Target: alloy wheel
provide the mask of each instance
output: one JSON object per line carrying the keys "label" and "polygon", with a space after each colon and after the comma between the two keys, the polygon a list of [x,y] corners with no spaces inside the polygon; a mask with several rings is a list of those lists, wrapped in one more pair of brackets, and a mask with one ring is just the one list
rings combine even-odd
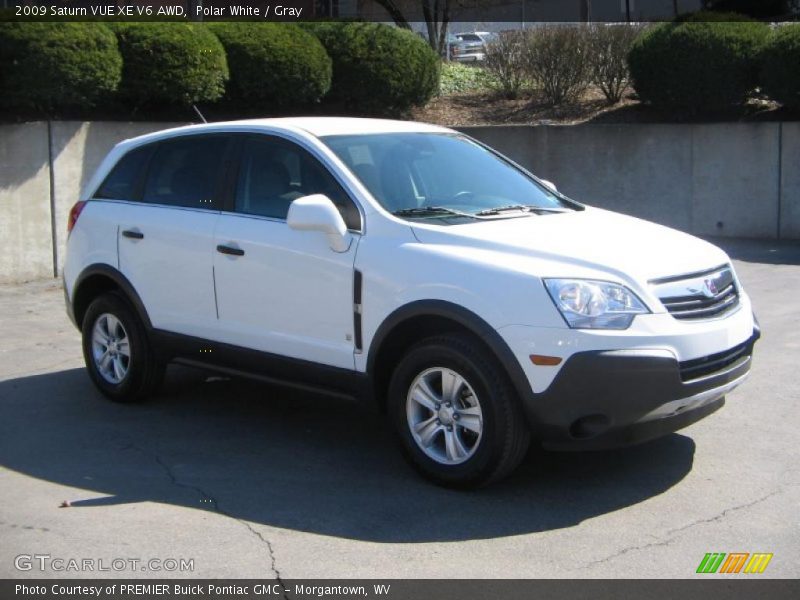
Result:
{"label": "alloy wheel", "polygon": [[120,384],[126,377],[130,364],[130,345],[128,335],[120,320],[111,313],[103,313],[95,321],[92,334],[92,353],[94,364],[99,374],[108,382],[114,385]]}
{"label": "alloy wheel", "polygon": [[439,463],[446,465],[457,465],[469,460],[477,450],[483,433],[483,415],[478,397],[469,383],[463,376],[451,369],[443,367],[434,367],[424,371],[415,378],[410,386],[406,401],[406,414],[409,429],[418,447],[429,457]]}

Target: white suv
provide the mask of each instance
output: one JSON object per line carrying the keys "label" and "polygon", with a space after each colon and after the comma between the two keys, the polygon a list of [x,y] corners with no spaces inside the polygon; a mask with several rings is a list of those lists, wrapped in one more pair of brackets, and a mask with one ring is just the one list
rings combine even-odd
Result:
{"label": "white suv", "polygon": [[704,241],[658,225],[579,204],[493,150],[453,130],[417,123],[345,118],[292,118],[233,122],[178,128],[124,141],[110,151],[70,214],[65,286],[69,314],[82,333],[88,375],[104,394],[118,401],[140,400],[154,391],[170,361],[373,401],[389,413],[405,455],[422,474],[442,484],[467,487],[494,481],[511,472],[524,456],[531,437],[548,448],[596,448],[643,441],[681,428],[721,408],[726,394],[746,378],[759,331],[752,309],[726,254]]}

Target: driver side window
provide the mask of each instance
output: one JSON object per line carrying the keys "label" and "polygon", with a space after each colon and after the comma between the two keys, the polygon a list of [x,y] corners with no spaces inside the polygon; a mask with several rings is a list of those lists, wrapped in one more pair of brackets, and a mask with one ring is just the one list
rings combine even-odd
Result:
{"label": "driver side window", "polygon": [[360,214],[355,204],[324,166],[302,148],[285,140],[262,137],[249,137],[244,140],[236,186],[235,199],[236,212],[286,220],[290,205],[295,199],[312,194],[325,194],[336,205],[349,229],[357,230],[361,228]]}

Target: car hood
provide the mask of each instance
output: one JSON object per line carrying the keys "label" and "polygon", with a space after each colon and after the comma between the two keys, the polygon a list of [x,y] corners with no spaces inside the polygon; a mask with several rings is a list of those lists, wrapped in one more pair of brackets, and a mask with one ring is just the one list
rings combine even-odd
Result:
{"label": "car hood", "polygon": [[[643,220],[587,206],[586,210],[508,218],[451,226],[414,225],[413,230],[418,240],[423,243],[452,245],[477,248],[553,261],[635,278],[641,281],[695,272],[713,268],[729,262],[727,255],[716,246],[688,234]],[[544,274],[552,277],[558,273]]]}

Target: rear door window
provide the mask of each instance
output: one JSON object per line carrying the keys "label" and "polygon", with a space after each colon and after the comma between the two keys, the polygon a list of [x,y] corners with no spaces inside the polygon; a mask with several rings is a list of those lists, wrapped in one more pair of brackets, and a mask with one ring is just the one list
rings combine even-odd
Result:
{"label": "rear door window", "polygon": [[217,135],[203,136],[189,136],[160,143],[151,158],[142,198],[144,202],[169,206],[212,209],[219,208],[221,181],[231,136]]}

